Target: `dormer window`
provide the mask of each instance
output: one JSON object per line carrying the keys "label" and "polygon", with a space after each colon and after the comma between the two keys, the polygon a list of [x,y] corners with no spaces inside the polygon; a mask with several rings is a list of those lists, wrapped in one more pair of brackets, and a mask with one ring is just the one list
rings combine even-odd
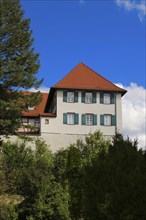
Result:
{"label": "dormer window", "polygon": [[28,106],[28,110],[34,110],[35,107],[33,106]]}

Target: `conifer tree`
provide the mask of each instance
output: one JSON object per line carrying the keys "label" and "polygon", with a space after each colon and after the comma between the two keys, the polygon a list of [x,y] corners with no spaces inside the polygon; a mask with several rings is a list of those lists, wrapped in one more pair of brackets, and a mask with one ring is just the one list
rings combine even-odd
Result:
{"label": "conifer tree", "polygon": [[[39,63],[39,54],[34,52],[32,32],[30,28],[30,19],[24,18],[24,12],[21,7],[20,0],[0,0],[0,134],[10,134],[15,132],[20,125],[20,121],[19,120],[22,109],[26,106],[27,99],[22,94],[19,90],[27,90],[32,87],[38,88],[42,80],[39,81],[36,77],[40,64]],[[39,101],[37,97],[36,102]]]}

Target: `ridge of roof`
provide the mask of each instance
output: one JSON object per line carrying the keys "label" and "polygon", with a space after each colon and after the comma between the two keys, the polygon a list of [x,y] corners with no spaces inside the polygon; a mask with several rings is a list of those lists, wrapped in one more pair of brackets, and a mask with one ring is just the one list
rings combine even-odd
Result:
{"label": "ridge of roof", "polygon": [[116,91],[120,92],[124,95],[127,91],[117,86],[101,75],[93,70],[82,62],[81,62],[77,65],[66,75],[56,84],[51,88],[56,89],[73,89],[96,90],[103,91],[101,90],[110,91]]}

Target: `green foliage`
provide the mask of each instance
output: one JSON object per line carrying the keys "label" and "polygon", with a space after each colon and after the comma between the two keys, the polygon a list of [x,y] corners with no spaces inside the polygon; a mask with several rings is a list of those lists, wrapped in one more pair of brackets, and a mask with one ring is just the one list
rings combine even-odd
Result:
{"label": "green foliage", "polygon": [[86,168],[92,166],[93,161],[98,158],[99,153],[103,151],[106,152],[108,151],[108,147],[110,143],[108,140],[104,140],[102,136],[101,132],[98,131],[93,134],[88,134],[90,135],[86,136],[85,140],[77,140],[76,144],[70,145],[67,149],[63,149],[56,153],[55,158],[55,175],[59,176],[58,181],[60,181],[63,185],[66,184],[70,197],[70,208],[69,206],[70,214],[72,219],[79,219],[84,216],[85,209],[84,207],[84,203],[85,185],[86,179],[85,172]]}
{"label": "green foliage", "polygon": [[[20,121],[19,120],[22,109],[24,110],[25,103],[27,103],[24,97],[18,90],[23,89],[28,89],[32,87],[38,88],[38,87],[42,81],[38,81],[36,77],[40,64],[39,63],[39,55],[34,52],[33,43],[32,32],[30,29],[30,20],[25,18],[24,17],[24,13],[21,7],[19,0],[0,0],[0,13],[1,17],[0,36],[0,99],[0,134],[11,134],[15,132],[20,125]],[[38,98],[39,95],[37,93],[37,99],[32,97],[28,100],[28,103],[37,103],[39,99]]]}
{"label": "green foliage", "polygon": [[146,157],[146,152],[138,148],[137,141],[132,141],[128,138],[125,139],[121,134],[116,134],[111,143],[107,140],[104,140],[100,131],[93,134],[89,134],[84,140],[79,140],[65,149],[60,150],[53,155],[46,144],[41,139],[36,139],[34,149],[30,148],[26,139],[19,143],[3,143],[0,149],[0,219],[25,220],[76,220],[127,220],[145,220],[146,218]]}
{"label": "green foliage", "polygon": [[136,141],[132,142],[128,137],[125,141],[121,134],[116,134],[113,140],[113,144],[109,148],[108,152],[103,152],[99,153],[98,158],[94,160],[92,166],[86,168],[85,173],[85,194],[84,201],[86,213],[85,214],[85,219],[97,219],[110,220],[108,219],[117,220],[115,219],[124,220],[134,220],[139,219],[144,220],[146,217],[146,196],[146,184],[145,186],[146,178],[146,164],[144,158],[144,154],[142,150],[138,150]]}
{"label": "green foliage", "polygon": [[6,205],[2,206],[1,204],[0,209],[0,219],[3,220],[17,220],[18,218],[18,214],[17,214],[13,205],[9,204],[10,205]]}
{"label": "green foliage", "polygon": [[[24,199],[19,203],[15,204],[15,207],[13,207],[18,216],[18,219],[53,219],[58,219],[69,220],[68,202],[69,196],[68,192],[63,188],[61,184],[57,182],[55,177],[53,174],[53,166],[54,168],[53,156],[51,152],[43,141],[38,139],[35,144],[35,149],[32,150],[30,147],[26,147],[26,141],[19,144],[17,143],[4,143],[1,147],[0,157],[1,161],[1,171],[3,174],[6,183],[8,181],[8,186],[5,192],[9,194],[15,195],[19,195]],[[5,207],[8,208],[8,205]]]}

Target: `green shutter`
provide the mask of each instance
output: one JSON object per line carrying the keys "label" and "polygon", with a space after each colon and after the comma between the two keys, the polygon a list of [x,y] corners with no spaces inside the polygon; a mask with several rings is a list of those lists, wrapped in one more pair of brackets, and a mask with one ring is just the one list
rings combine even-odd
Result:
{"label": "green shutter", "polygon": [[104,125],[104,115],[100,115],[100,125]]}
{"label": "green shutter", "polygon": [[97,125],[97,116],[98,115],[94,114],[94,118],[93,123],[95,125]]}
{"label": "green shutter", "polygon": [[114,115],[112,115],[112,125],[116,125],[116,116]]}
{"label": "green shutter", "polygon": [[110,96],[111,100],[110,101],[111,104],[115,104],[115,94],[112,93]]}
{"label": "green shutter", "polygon": [[63,91],[63,102],[67,102],[67,91]]}
{"label": "green shutter", "polygon": [[82,92],[82,96],[81,101],[83,103],[85,103],[85,92]]}
{"label": "green shutter", "polygon": [[96,92],[93,92],[92,101],[94,103],[96,103]]}
{"label": "green shutter", "polygon": [[103,103],[103,93],[100,93],[100,103],[104,104]]}
{"label": "green shutter", "polygon": [[65,113],[63,113],[63,124],[67,124],[67,114]]}
{"label": "green shutter", "polygon": [[79,114],[75,114],[75,124],[79,124]]}
{"label": "green shutter", "polygon": [[78,92],[74,92],[74,102],[78,102]]}
{"label": "green shutter", "polygon": [[82,114],[82,125],[85,125],[86,123],[85,118],[85,114]]}

